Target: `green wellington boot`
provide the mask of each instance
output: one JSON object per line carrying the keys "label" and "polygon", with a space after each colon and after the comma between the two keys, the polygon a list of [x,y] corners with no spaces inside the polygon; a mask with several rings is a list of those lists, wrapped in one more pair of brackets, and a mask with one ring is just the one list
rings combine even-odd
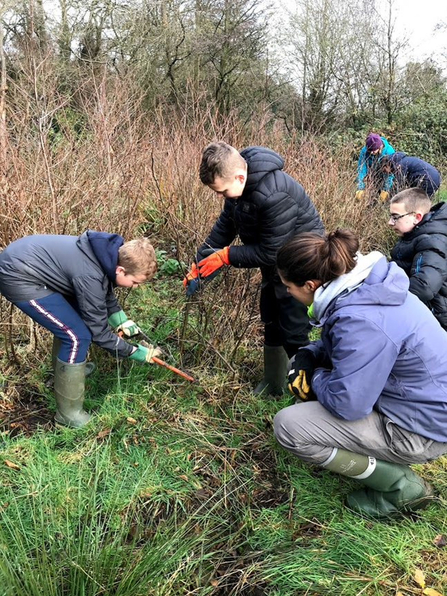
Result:
{"label": "green wellington boot", "polygon": [[324,468],[352,478],[364,484],[366,488],[355,491],[347,496],[347,503],[350,509],[371,517],[378,518],[393,517],[402,513],[414,511],[425,507],[433,500],[434,492],[432,487],[411,470],[410,466],[388,462],[338,449],[331,461],[323,464]]}
{"label": "green wellington boot", "polygon": [[72,428],[80,428],[89,422],[91,416],[83,410],[85,386],[85,371],[86,363],[69,364],[57,359],[56,363],[54,389],[56,400],[57,409],[55,417],[56,422]]}
{"label": "green wellington boot", "polygon": [[289,359],[286,352],[282,346],[270,346],[264,345],[264,379],[258,384],[254,390],[254,394],[260,394],[277,396],[282,394],[286,388],[288,368]]}
{"label": "green wellington boot", "polygon": [[[61,340],[57,337],[53,335],[52,354],[52,362],[53,372],[56,368],[56,363],[58,356],[61,344]],[[87,362],[85,369],[85,376],[88,377],[91,375],[96,368],[95,364],[91,362]]]}

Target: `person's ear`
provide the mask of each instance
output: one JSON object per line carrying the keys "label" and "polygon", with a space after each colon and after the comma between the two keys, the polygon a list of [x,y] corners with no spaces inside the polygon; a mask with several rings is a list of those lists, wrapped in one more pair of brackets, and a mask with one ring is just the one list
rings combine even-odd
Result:
{"label": "person's ear", "polygon": [[305,282],[305,289],[311,292],[315,292],[318,287],[320,287],[321,283],[319,281],[315,280],[309,280]]}
{"label": "person's ear", "polygon": [[116,268],[116,275],[121,274],[125,274],[125,270],[124,267],[118,265]]}
{"label": "person's ear", "polygon": [[235,177],[241,185],[245,183],[246,179],[246,175],[243,173],[238,173]]}
{"label": "person's ear", "polygon": [[424,216],[425,215],[420,212],[415,212],[414,216],[415,224],[418,224],[423,218]]}

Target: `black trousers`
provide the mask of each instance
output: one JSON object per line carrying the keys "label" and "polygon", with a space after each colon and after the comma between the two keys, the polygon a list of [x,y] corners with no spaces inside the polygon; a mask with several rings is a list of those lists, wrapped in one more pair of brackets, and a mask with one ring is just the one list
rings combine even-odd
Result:
{"label": "black trousers", "polygon": [[283,346],[290,358],[301,348],[309,343],[308,335],[311,328],[307,313],[307,307],[299,302],[290,295],[277,273],[272,274],[263,272],[260,300],[260,307],[261,319],[264,324],[264,341],[267,346]]}

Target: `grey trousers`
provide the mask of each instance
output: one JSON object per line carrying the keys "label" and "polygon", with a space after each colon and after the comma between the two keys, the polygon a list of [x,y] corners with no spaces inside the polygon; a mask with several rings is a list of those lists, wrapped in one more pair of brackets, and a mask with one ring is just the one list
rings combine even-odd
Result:
{"label": "grey trousers", "polygon": [[447,452],[447,443],[434,441],[401,428],[385,416],[374,411],[366,417],[355,421],[347,421],[334,417],[317,401],[296,404],[279,411],[274,420],[274,432],[279,444],[307,463],[320,464],[329,458],[334,448],[341,448],[354,453],[372,456],[381,460],[403,464],[422,463],[436,459]]}

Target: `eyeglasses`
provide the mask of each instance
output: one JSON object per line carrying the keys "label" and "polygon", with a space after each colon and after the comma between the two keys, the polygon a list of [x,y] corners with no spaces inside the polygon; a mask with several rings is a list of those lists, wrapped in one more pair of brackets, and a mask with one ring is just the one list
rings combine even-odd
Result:
{"label": "eyeglasses", "polygon": [[391,214],[389,220],[394,224],[400,219],[408,215],[412,215],[415,214],[414,210],[413,212],[409,212],[401,215],[393,214]]}

